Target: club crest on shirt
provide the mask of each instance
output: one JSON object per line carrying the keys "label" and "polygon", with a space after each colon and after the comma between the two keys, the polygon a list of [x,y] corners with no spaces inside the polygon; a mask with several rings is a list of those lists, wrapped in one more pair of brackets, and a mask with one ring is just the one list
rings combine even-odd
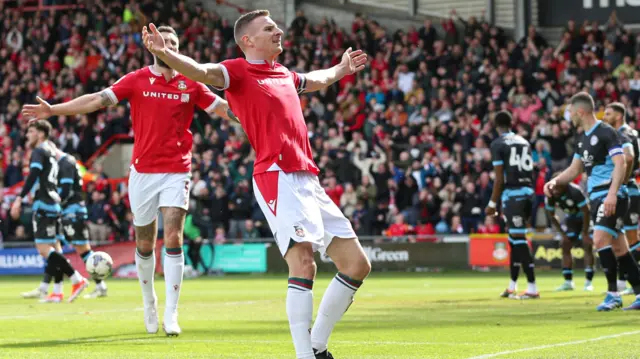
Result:
{"label": "club crest on shirt", "polygon": [[598,142],[598,138],[596,136],[592,136],[590,140],[590,144],[593,146],[595,146]]}
{"label": "club crest on shirt", "polygon": [[294,224],[294,228],[296,236],[301,237],[301,238],[305,236],[305,233],[303,228],[299,226],[295,225]]}
{"label": "club crest on shirt", "polygon": [[184,80],[179,80],[178,85],[178,89],[182,91],[185,91],[187,88],[187,86]]}

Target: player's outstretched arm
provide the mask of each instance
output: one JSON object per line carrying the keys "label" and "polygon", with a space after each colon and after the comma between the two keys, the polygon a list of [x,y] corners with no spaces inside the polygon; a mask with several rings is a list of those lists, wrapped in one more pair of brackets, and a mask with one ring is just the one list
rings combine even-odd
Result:
{"label": "player's outstretched arm", "polygon": [[365,67],[367,60],[367,55],[361,50],[352,51],[352,48],[348,48],[343,55],[341,63],[331,68],[322,70],[318,70],[305,74],[306,84],[305,92],[314,92],[325,88],[331,85],[337,81],[348,75],[362,71]]}
{"label": "player's outstretched arm", "polygon": [[24,105],[22,111],[22,116],[31,119],[46,119],[52,116],[84,114],[94,112],[102,108],[116,104],[104,90],[100,92],[84,95],[65,103],[51,105],[46,101],[39,97],[37,97],[38,105]]}
{"label": "player's outstretched arm", "polygon": [[225,80],[224,73],[220,65],[211,63],[203,64],[198,63],[190,57],[182,55],[167,48],[161,35],[153,23],[151,23],[148,28],[144,26],[142,32],[143,41],[146,48],[173,69],[190,79],[202,83],[211,85],[218,88],[223,88],[225,84]]}
{"label": "player's outstretched arm", "polygon": [[547,197],[552,197],[552,189],[557,183],[566,185],[575,179],[579,175],[583,172],[583,165],[581,160],[578,155],[574,155],[574,157],[569,167],[562,172],[556,177],[551,180],[545,184],[544,188],[544,192]]}

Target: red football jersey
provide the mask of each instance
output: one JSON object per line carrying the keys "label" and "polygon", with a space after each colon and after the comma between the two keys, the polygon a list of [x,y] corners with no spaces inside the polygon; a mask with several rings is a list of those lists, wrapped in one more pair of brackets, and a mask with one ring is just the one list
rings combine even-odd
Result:
{"label": "red football jersey", "polygon": [[304,91],[306,82],[304,76],[290,71],[278,63],[271,65],[264,61],[248,61],[242,58],[220,62],[224,73],[226,97],[230,107],[239,120],[256,154],[256,160],[254,166],[254,175],[271,170],[281,170],[287,173],[299,171],[307,171],[317,175],[320,171],[314,162],[306,124],[303,115],[298,95]]}
{"label": "red football jersey", "polygon": [[193,139],[190,127],[196,106],[208,112],[212,111],[219,102],[219,98],[203,84],[191,80],[178,73],[168,82],[161,73],[155,72],[151,66],[126,74],[105,91],[113,101],[118,102],[124,99],[129,99],[134,136],[134,148],[131,162],[139,173],[181,173],[190,172],[192,155],[191,151]]}

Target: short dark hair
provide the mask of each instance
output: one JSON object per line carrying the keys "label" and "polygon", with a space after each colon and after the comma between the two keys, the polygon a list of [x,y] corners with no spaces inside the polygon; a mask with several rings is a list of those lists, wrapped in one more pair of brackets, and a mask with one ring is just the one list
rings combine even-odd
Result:
{"label": "short dark hair", "polygon": [[494,119],[496,127],[498,128],[505,129],[510,129],[512,125],[512,116],[510,112],[506,111],[500,111],[495,115],[495,119]]}
{"label": "short dark hair", "polygon": [[617,112],[622,115],[623,119],[625,118],[626,114],[626,110],[625,105],[619,102],[614,102],[610,104],[605,108],[609,108],[616,112]]}
{"label": "short dark hair", "polygon": [[50,133],[51,135],[52,128],[51,124],[48,121],[40,119],[32,122],[28,125],[28,128],[34,127],[37,131],[44,133],[45,137],[45,139],[49,139]]}
{"label": "short dark hair", "polygon": [[593,99],[592,96],[585,92],[580,92],[576,94],[571,98],[571,103],[572,105],[576,105],[584,107],[587,111],[589,111],[593,112],[595,109],[595,104]]}
{"label": "short dark hair", "polygon": [[166,25],[161,26],[157,27],[158,32],[163,33],[170,33],[178,37],[177,33],[173,27]]}
{"label": "short dark hair", "polygon": [[244,14],[237,19],[234,25],[234,38],[237,45],[242,46],[241,39],[248,24],[249,24],[255,19],[259,17],[265,17],[270,16],[270,12],[267,10],[255,10]]}

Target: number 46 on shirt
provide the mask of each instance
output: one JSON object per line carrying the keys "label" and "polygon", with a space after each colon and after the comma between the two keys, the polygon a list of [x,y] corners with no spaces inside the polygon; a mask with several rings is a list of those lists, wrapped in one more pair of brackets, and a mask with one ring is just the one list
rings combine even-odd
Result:
{"label": "number 46 on shirt", "polygon": [[518,148],[514,147],[511,147],[509,162],[509,166],[517,167],[521,171],[531,171],[533,168],[533,161],[532,157],[529,152],[529,147],[521,147],[522,153],[518,155]]}

